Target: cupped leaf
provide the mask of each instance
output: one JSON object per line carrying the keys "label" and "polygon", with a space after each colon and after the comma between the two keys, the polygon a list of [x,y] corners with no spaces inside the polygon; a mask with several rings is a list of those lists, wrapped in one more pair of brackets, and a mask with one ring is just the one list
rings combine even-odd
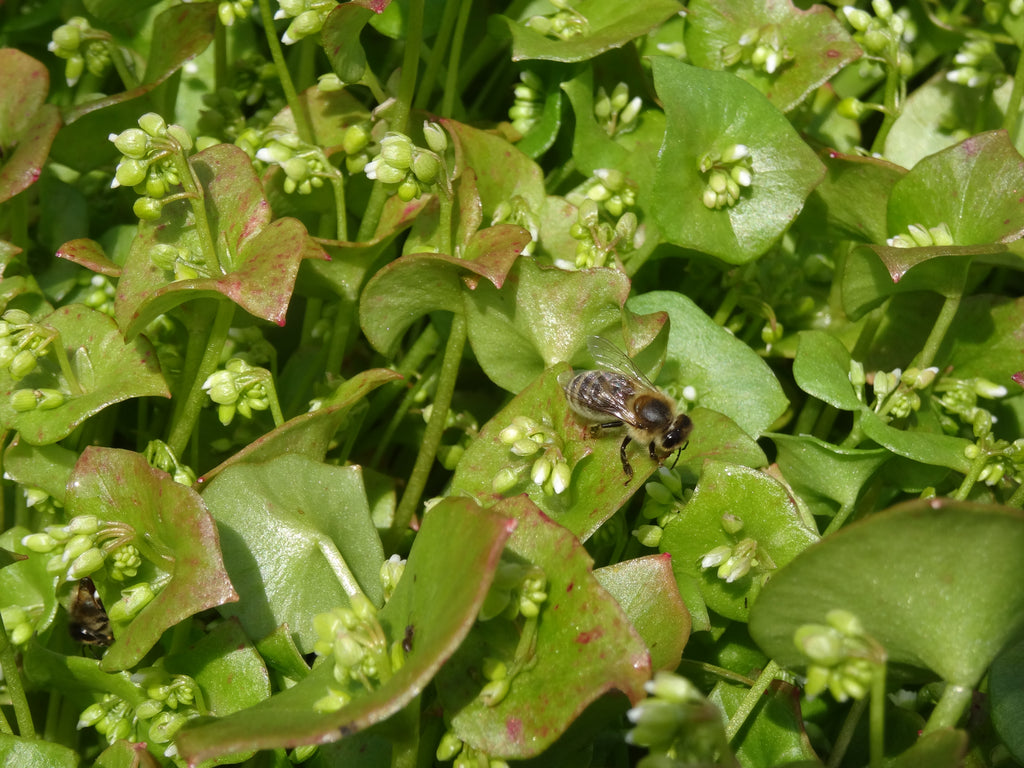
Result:
{"label": "cupped leaf", "polygon": [[588,704],[610,689],[621,690],[634,703],[644,696],[643,685],[651,676],[651,661],[646,646],[614,597],[602,588],[591,572],[592,560],[573,534],[546,517],[524,497],[504,501],[500,510],[513,513],[519,523],[508,543],[508,552],[517,560],[541,567],[547,579],[547,600],[543,603],[528,661],[513,678],[507,697],[493,707],[479,699],[484,658],[496,658],[513,668],[518,644],[517,630],[499,618],[480,624],[438,676],[438,691],[447,711],[453,712],[451,728],[459,738],[493,757],[522,758],[538,755],[560,735]]}
{"label": "cupped leaf", "polygon": [[[472,248],[473,259],[461,259],[442,254],[430,253],[413,254],[401,257],[377,272],[363,291],[360,304],[360,324],[372,346],[386,356],[393,355],[403,334],[416,319],[431,311],[445,311],[464,314],[464,296],[489,285],[500,288],[530,235],[519,227],[508,224],[479,231],[475,237],[490,245],[482,251]],[[475,282],[482,277],[484,282]]]}
{"label": "cupped leaf", "polygon": [[199,479],[199,483],[207,483],[228,467],[242,463],[262,463],[283,455],[301,456],[317,462],[323,461],[332,439],[348,417],[351,406],[380,386],[390,381],[402,379],[397,372],[387,369],[371,369],[360,373],[345,382],[323,407],[292,419],[246,446],[236,454],[205,474]]}
{"label": "cupped leaf", "polygon": [[[149,396],[170,397],[153,349],[146,338],[137,338],[126,344],[112,319],[106,315],[83,305],[72,304],[61,308],[41,319],[41,325],[58,333],[52,344],[63,347],[82,392],[75,392],[64,378],[52,351],[41,359],[35,371],[18,381],[14,381],[6,367],[0,373],[0,421],[5,427],[18,430],[25,442],[36,445],[50,444],[64,438],[87,419],[110,405],[132,398]],[[49,410],[38,408],[26,411],[16,411],[11,402],[12,393],[25,389],[58,389],[66,395],[65,403]]]}
{"label": "cupped leaf", "polygon": [[361,591],[379,606],[384,600],[378,572],[385,556],[372,521],[359,467],[333,467],[303,457],[284,454],[263,464],[248,463],[234,464],[223,470],[202,494],[218,527],[226,569],[239,595],[239,603],[221,608],[222,614],[237,617],[247,634],[257,641],[287,623],[294,633],[296,644],[304,654],[312,651],[316,636],[310,617],[348,603],[348,596]]}
{"label": "cupped leaf", "polygon": [[466,637],[482,605],[506,541],[515,524],[506,517],[481,509],[469,499],[448,498],[435,505],[425,516],[398,586],[379,616],[390,646],[405,641],[409,646],[404,664],[386,683],[331,714],[314,711],[313,704],[327,694],[329,685],[335,685],[332,663],[322,663],[295,686],[249,708],[222,719],[187,725],[175,738],[181,756],[192,762],[255,748],[275,748],[334,741],[364,729],[393,715],[417,696]]}
{"label": "cupped leaf", "polygon": [[849,526],[812,547],[774,574],[750,612],[750,634],[766,653],[788,667],[800,667],[806,663],[793,640],[795,630],[808,623],[824,624],[827,613],[835,608],[850,611],[860,620],[866,633],[884,647],[890,661],[928,668],[954,684],[972,688],[1009,640],[1024,629],[1024,594],[1019,581],[1019,557],[1024,548],[1024,515],[1018,510],[996,506],[935,499],[904,503]]}
{"label": "cupped leaf", "polygon": [[213,40],[217,21],[217,3],[208,2],[179,5],[171,7],[159,14],[153,21],[151,42],[141,85],[126,91],[85,102],[65,110],[65,121],[70,124],[95,111],[136,99],[149,93],[179,70],[184,64],[204,51]]}
{"label": "cupped leaf", "polygon": [[922,160],[895,185],[889,200],[888,228],[891,235],[903,233],[913,224],[929,228],[944,223],[949,229],[954,244],[961,246],[1010,242],[1024,235],[1024,213],[1021,209],[1019,195],[1024,183],[1024,160],[1011,143],[1005,131],[994,131],[976,135]]}
{"label": "cupped leaf", "polygon": [[[124,629],[115,626],[115,642],[102,659],[102,669],[110,671],[130,668],[139,662],[159,640],[165,630],[199,612],[238,599],[224,569],[216,528],[200,497],[191,489],[175,482],[163,471],[151,468],[140,454],[123,450],[89,447],[83,453],[69,482],[66,505],[69,516],[92,514],[105,521],[126,523],[134,532],[132,542],[152,564],[169,576],[169,581]],[[114,604],[108,590],[106,604]]]}
{"label": "cupped leaf", "polygon": [[679,293],[666,291],[656,291],[629,298],[627,309],[641,314],[659,311],[666,312],[670,320],[667,360],[657,380],[670,394],[680,396],[685,385],[697,389],[697,404],[725,415],[750,435],[757,437],[780,417],[789,406],[783,390],[769,367],[755,352],[712,320],[689,298]]}
{"label": "cupped leaf", "polygon": [[1004,743],[1017,760],[1024,758],[1024,640],[1018,640],[997,657],[993,663],[989,678],[989,694],[991,698],[992,722]]}
{"label": "cupped leaf", "polygon": [[[662,56],[654,60],[655,85],[664,104],[667,128],[657,170],[655,216],[666,241],[711,254],[731,264],[744,264],[760,256],[787,230],[803,206],[806,197],[824,175],[825,168],[781,112],[750,85],[731,74],[702,70]],[[708,177],[699,168],[705,154],[720,154],[735,144],[748,147],[752,181],[733,206],[713,211],[702,203]]]}
{"label": "cupped leaf", "polygon": [[611,49],[617,48],[638,37],[645,35],[671,16],[682,11],[676,0],[651,0],[638,4],[621,3],[616,0],[583,0],[572,6],[572,12],[584,20],[582,33],[564,40],[544,35],[522,22],[497,15],[496,21],[505,25],[512,38],[512,61],[542,59],[563,62],[585,61]]}
{"label": "cupped leaf", "polygon": [[180,201],[165,206],[158,224],[142,224],[132,246],[118,288],[115,307],[118,323],[128,339],[134,337],[155,317],[192,298],[225,296],[255,316],[283,325],[300,262],[307,258],[327,258],[297,219],[285,218],[271,221],[271,212],[247,154],[233,145],[218,144],[194,156],[190,161],[205,191],[206,215],[212,231],[220,233],[215,245],[220,273],[195,279],[172,280],[172,275],[154,261],[153,252],[159,246],[172,245],[201,263],[201,245],[188,203]]}
{"label": "cupped leaf", "polygon": [[373,11],[359,3],[349,2],[337,5],[324,22],[321,34],[321,41],[334,72],[344,84],[360,83],[367,68],[366,54],[359,38],[364,27],[374,15]]}
{"label": "cupped leaf", "polygon": [[[702,596],[708,607],[727,618],[746,621],[750,605],[755,604],[759,593],[779,569],[818,539],[817,533],[800,516],[795,504],[784,487],[777,481],[760,471],[716,461],[707,461],[693,496],[680,515],[666,526],[659,545],[661,550],[672,555],[673,569],[690,579],[696,579]],[[742,542],[752,541],[756,548],[752,553],[750,570],[729,581],[718,575],[718,562],[705,569],[702,562],[707,554],[721,547],[728,547],[734,552]],[[736,520],[742,526],[734,531]]]}
{"label": "cupped leaf", "polygon": [[629,281],[620,271],[609,269],[570,271],[542,267],[528,259],[520,259],[501,287],[483,283],[467,297],[468,336],[475,355],[490,379],[511,392],[519,391],[533,380],[546,368],[558,362],[569,360],[576,351],[584,348],[587,335],[600,335],[621,327],[622,309],[629,292]]}
{"label": "cupped leaf", "polygon": [[[805,10],[797,9],[790,0],[695,0],[688,5],[688,21],[685,39],[687,52],[693,64],[708,69],[722,69],[732,72],[755,87],[782,111],[787,112],[797,106],[813,90],[826,82],[841,69],[861,56],[862,52],[828,7],[817,5]],[[748,58],[742,58],[734,64],[726,64],[724,55],[730,46],[739,46],[741,38],[755,37],[769,50],[775,45],[782,45],[774,51],[782,59],[772,73],[751,64]]]}
{"label": "cupped leaf", "polygon": [[49,88],[49,75],[45,66],[35,59],[15,49],[0,49],[0,159],[0,204],[33,184],[39,177],[61,122],[57,106],[44,104]]}
{"label": "cupped leaf", "polygon": [[652,555],[621,562],[595,570],[593,574],[599,584],[617,600],[633,626],[642,637],[650,653],[652,672],[660,670],[674,670],[678,666],[690,633],[691,623],[690,615],[680,596],[672,571],[670,558],[665,555]]}

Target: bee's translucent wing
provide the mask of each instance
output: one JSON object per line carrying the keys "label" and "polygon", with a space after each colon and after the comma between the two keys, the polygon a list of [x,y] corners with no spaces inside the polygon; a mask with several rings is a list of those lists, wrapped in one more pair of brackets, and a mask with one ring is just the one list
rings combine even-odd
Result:
{"label": "bee's translucent wing", "polygon": [[557,378],[557,382],[563,391],[567,391],[571,382],[577,373],[571,369],[560,373]]}
{"label": "bee's translucent wing", "polygon": [[590,336],[587,340],[587,346],[598,367],[615,372],[636,380],[644,386],[654,390],[655,386],[649,379],[622,350],[606,339],[598,336]]}

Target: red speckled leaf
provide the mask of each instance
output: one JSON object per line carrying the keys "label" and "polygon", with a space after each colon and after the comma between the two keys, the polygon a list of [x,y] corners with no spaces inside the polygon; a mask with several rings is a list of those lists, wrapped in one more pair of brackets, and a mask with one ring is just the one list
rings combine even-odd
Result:
{"label": "red speckled leaf", "polygon": [[55,106],[43,104],[49,89],[49,76],[45,66],[35,59],[14,49],[0,49],[0,155],[5,161],[0,168],[0,203],[11,198],[33,184],[38,178],[60,124],[59,112]]}
{"label": "red speckled leaf", "polygon": [[211,231],[219,235],[215,244],[221,274],[190,280],[172,280],[173,275],[155,263],[151,255],[158,244],[172,245],[198,259],[200,246],[189,205],[183,201],[167,205],[158,223],[141,224],[125,265],[116,300],[116,318],[128,339],[140,332],[154,317],[192,298],[224,295],[253,315],[283,325],[300,262],[305,258],[327,258],[297,219],[285,218],[270,222],[271,211],[248,157],[234,145],[220,144],[199,153],[191,161],[206,193],[206,213]]}
{"label": "red speckled leaf", "polygon": [[107,257],[101,245],[95,241],[84,237],[67,242],[58,249],[56,256],[78,264],[93,272],[115,278],[121,276],[122,268]]}

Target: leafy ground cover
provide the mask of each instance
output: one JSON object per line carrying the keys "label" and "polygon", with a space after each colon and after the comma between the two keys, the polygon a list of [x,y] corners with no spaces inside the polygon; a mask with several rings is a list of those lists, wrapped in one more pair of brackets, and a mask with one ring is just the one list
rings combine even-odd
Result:
{"label": "leafy ground cover", "polygon": [[[441,2],[17,0],[0,9],[0,420],[3,474],[0,546],[0,755],[6,765],[484,766],[1012,766],[1024,763],[1024,396],[1024,204],[1021,115],[1024,2],[917,0],[836,7],[776,0]],[[671,420],[644,430],[595,429],[571,372],[619,365],[642,389],[648,376],[689,429],[682,449],[655,451]],[[623,390],[595,409],[628,422],[641,403]],[[633,360],[617,363],[600,336]]]}

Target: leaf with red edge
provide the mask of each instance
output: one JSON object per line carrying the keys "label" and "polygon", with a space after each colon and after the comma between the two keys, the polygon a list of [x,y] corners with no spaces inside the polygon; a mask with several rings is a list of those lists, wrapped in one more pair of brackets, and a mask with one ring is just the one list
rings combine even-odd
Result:
{"label": "leaf with red edge", "polygon": [[384,684],[333,713],[317,713],[312,704],[327,694],[329,685],[335,685],[332,663],[320,663],[301,682],[261,703],[221,720],[190,723],[175,738],[180,755],[190,763],[255,748],[276,748],[335,741],[389,718],[413,700],[457,649],[476,619],[514,522],[505,517],[482,509],[469,499],[447,498],[430,509],[414,542],[402,577],[391,599],[378,615],[389,644],[408,642],[404,665]]}
{"label": "leaf with red edge", "polygon": [[115,278],[121,276],[122,268],[107,257],[102,246],[96,241],[85,238],[81,238],[64,243],[56,253],[57,258],[62,258],[77,264],[93,272]]}
{"label": "leaf with red edge", "polygon": [[38,178],[61,123],[59,112],[56,106],[44,104],[49,88],[49,75],[45,66],[35,59],[15,49],[0,49],[0,158],[5,159],[0,169],[0,204],[33,184]]}
{"label": "leaf with red edge", "polygon": [[163,12],[153,21],[153,37],[142,84],[129,90],[83,103],[69,109],[65,113],[66,122],[71,123],[92,112],[141,97],[152,91],[176,72],[188,61],[202,53],[213,40],[217,22],[217,3],[207,2],[174,5]]}
{"label": "leaf with red edge", "polygon": [[53,344],[62,344],[83,392],[68,394],[64,404],[50,410],[38,408],[23,412],[15,411],[9,399],[15,390],[52,388],[70,392],[52,352],[41,358],[35,371],[18,381],[13,380],[7,369],[0,370],[0,424],[19,431],[24,442],[36,445],[53,443],[67,436],[80,424],[108,406],[131,398],[149,396],[170,397],[152,346],[146,338],[137,338],[126,344],[112,319],[104,314],[80,304],[74,304],[60,308],[40,321],[42,325],[59,333]]}
{"label": "leaf with red edge", "polygon": [[[115,641],[101,661],[102,668],[108,671],[127,669],[138,663],[158,641],[166,630],[198,612],[238,599],[225,570],[221,559],[217,529],[202,500],[193,489],[174,482],[167,473],[150,467],[142,455],[124,450],[89,447],[82,454],[69,481],[66,502],[68,517],[92,513],[104,521],[127,523],[136,533],[132,542],[150,564],[169,575],[169,581],[125,628],[114,627]],[[114,602],[111,581],[107,589],[105,604],[109,607]]]}
{"label": "leaf with red edge", "polygon": [[234,145],[218,144],[196,155],[190,161],[205,190],[206,213],[211,230],[220,234],[216,246],[221,275],[171,282],[171,275],[152,260],[153,249],[159,244],[169,244],[193,254],[201,253],[189,205],[182,201],[165,206],[160,220],[156,224],[141,223],[119,282],[115,306],[117,322],[128,339],[139,333],[153,318],[192,298],[223,296],[229,298],[255,316],[283,325],[300,262],[306,258],[327,258],[322,249],[313,242],[300,221],[288,217],[271,221],[271,212],[247,155]]}
{"label": "leaf with red edge", "polygon": [[511,669],[520,633],[501,617],[480,624],[438,676],[438,693],[447,711],[453,713],[451,728],[460,739],[491,756],[517,759],[537,755],[562,734],[586,706],[610,690],[620,690],[634,703],[644,696],[643,685],[651,676],[651,660],[645,644],[614,597],[601,587],[591,570],[592,560],[576,537],[542,513],[523,496],[503,501],[501,510],[513,511],[519,523],[506,548],[516,562],[527,562],[542,568],[546,577],[548,600],[542,604],[535,643],[525,666],[512,679],[508,695],[495,706],[488,706],[479,699],[484,658],[499,658]]}

